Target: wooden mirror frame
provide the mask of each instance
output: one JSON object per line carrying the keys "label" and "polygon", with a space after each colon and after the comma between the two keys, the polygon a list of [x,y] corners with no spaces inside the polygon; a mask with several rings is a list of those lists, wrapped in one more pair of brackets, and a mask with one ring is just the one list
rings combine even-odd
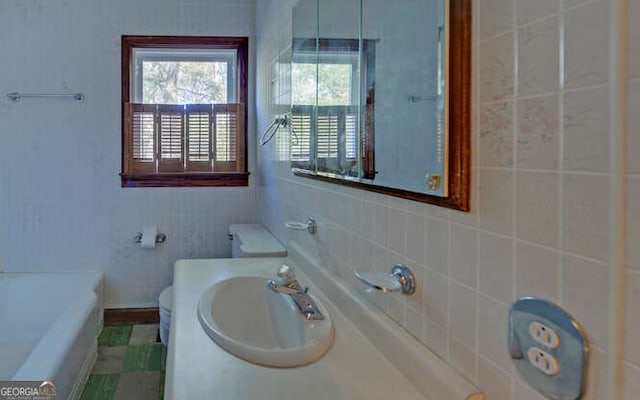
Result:
{"label": "wooden mirror frame", "polygon": [[421,202],[463,211],[470,211],[471,165],[471,102],[472,26],[472,0],[449,0],[449,77],[448,94],[449,98],[448,131],[448,196],[442,197],[399,189],[369,184],[352,180],[347,180],[324,175],[320,175],[315,172],[293,168],[293,173],[298,176],[314,179]]}

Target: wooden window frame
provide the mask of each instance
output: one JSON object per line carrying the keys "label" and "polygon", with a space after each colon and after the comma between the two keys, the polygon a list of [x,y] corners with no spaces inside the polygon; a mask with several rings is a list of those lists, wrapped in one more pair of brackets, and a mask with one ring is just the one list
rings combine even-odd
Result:
{"label": "wooden window frame", "polygon": [[[188,36],[139,36],[123,35],[121,39],[122,65],[121,63],[122,96],[121,113],[122,117],[121,180],[121,187],[185,187],[208,186],[248,186],[247,153],[248,85],[248,37],[210,37]],[[128,123],[126,110],[127,104],[131,102],[132,84],[132,74],[133,50],[138,48],[195,49],[231,49],[236,50],[236,102],[244,105],[241,115],[241,124],[240,133],[237,138],[239,171],[227,172],[209,172],[133,173],[128,168],[128,159],[125,135],[125,127]]]}

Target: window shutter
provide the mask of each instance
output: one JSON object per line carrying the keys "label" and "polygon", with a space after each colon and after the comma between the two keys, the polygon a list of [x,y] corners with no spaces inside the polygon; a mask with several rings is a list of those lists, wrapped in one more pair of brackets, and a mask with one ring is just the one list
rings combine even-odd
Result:
{"label": "window shutter", "polygon": [[245,171],[246,160],[245,151],[245,104],[191,104],[187,105],[143,104],[125,103],[125,113],[124,174],[180,173],[185,172],[234,172]]}
{"label": "window shutter", "polygon": [[316,129],[317,139],[317,153],[318,171],[336,173],[338,169],[339,156],[338,151],[340,124],[340,116],[338,113],[338,109],[343,107],[329,106],[319,106],[317,109],[317,125]]}
{"label": "window shutter", "polygon": [[186,106],[186,124],[187,156],[187,170],[195,172],[212,172],[212,167],[213,129],[212,104],[190,104]]}
{"label": "window shutter", "polygon": [[369,103],[369,99],[367,99],[367,104],[363,115],[364,123],[362,142],[362,177],[366,179],[374,179],[376,174],[375,167],[375,116],[374,103]]}
{"label": "window shutter", "polygon": [[307,169],[313,169],[312,163],[315,156],[311,145],[315,140],[318,162],[318,171],[352,174],[356,173],[352,169],[357,162],[358,152],[358,108],[354,106],[309,106],[297,105],[292,107],[291,120],[291,127],[295,134],[291,147],[291,158],[293,167]]}
{"label": "window shutter", "polygon": [[357,128],[358,130],[357,121],[357,114],[352,111],[348,111],[345,115],[345,156],[346,160],[351,161],[355,161],[357,157],[358,135]]}
{"label": "window shutter", "polygon": [[335,111],[335,107],[318,107],[317,128],[317,138],[318,158],[337,158],[338,140],[338,115],[336,115],[331,111]]}
{"label": "window shutter", "polygon": [[184,105],[174,105],[160,104],[158,107],[158,117],[159,123],[158,127],[159,143],[158,172],[180,172],[184,171],[184,148],[183,139],[184,115]]}
{"label": "window shutter", "polygon": [[291,113],[291,124],[290,128],[295,135],[292,134],[293,139],[291,147],[291,160],[295,167],[301,168],[310,169],[312,157],[311,150],[313,119],[313,106],[293,106]]}
{"label": "window shutter", "polygon": [[357,172],[353,167],[357,164],[358,150],[358,106],[318,106],[317,129],[318,157],[318,170],[326,172],[357,176]]}
{"label": "window shutter", "polygon": [[238,134],[244,132],[244,104],[215,104],[213,107],[213,118],[215,134],[214,147],[214,171],[219,172],[244,170],[245,161],[244,148],[244,142],[239,143],[238,140],[244,138],[244,134]]}
{"label": "window shutter", "polygon": [[156,136],[156,106],[152,105],[127,103],[124,110],[125,114],[125,130],[124,151],[125,173],[152,173],[156,172],[156,145],[157,141]]}

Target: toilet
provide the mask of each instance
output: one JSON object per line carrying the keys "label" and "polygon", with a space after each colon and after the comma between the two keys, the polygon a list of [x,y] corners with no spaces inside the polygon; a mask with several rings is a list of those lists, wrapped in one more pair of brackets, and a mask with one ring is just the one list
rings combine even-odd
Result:
{"label": "toilet", "polygon": [[[287,251],[277,239],[263,226],[259,224],[234,224],[229,227],[229,239],[231,240],[232,252],[232,258],[253,257],[287,257]],[[172,286],[169,286],[160,293],[159,300],[160,328],[160,337],[163,345],[167,346],[168,342],[170,327],[172,296]]]}

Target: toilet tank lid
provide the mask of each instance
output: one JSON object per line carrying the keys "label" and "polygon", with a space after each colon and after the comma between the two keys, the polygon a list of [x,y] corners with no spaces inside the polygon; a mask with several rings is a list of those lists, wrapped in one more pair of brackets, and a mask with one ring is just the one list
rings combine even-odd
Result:
{"label": "toilet tank lid", "polygon": [[287,255],[287,251],[277,239],[261,224],[235,224],[230,226],[229,231],[234,236],[234,240],[240,240],[240,248],[246,255],[258,257],[283,257]]}

